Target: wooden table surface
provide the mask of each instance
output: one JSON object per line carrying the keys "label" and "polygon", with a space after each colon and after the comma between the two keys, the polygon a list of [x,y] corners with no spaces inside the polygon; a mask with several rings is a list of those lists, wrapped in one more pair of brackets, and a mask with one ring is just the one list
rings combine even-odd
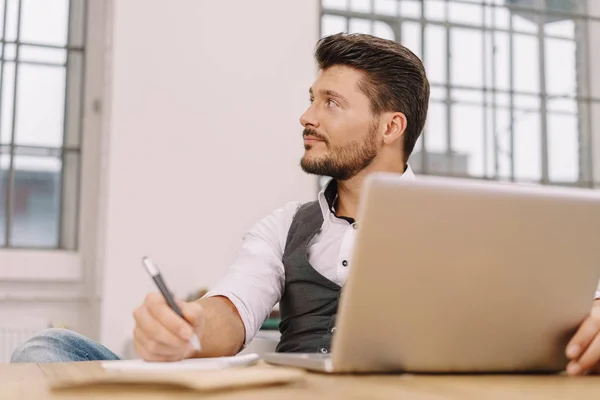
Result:
{"label": "wooden table surface", "polygon": [[96,373],[102,369],[97,362],[71,364],[0,364],[0,400],[90,399],[145,399],[208,399],[267,400],[271,399],[286,400],[305,399],[309,400],[326,399],[433,399],[437,400],[444,399],[585,399],[600,398],[600,377],[591,376],[574,378],[559,375],[551,376],[512,375],[474,376],[373,375],[369,376],[335,376],[313,373],[309,373],[303,381],[280,386],[205,393],[175,388],[155,387],[109,386],[60,390],[51,390],[46,379],[54,373],[59,373],[67,368],[75,368]]}

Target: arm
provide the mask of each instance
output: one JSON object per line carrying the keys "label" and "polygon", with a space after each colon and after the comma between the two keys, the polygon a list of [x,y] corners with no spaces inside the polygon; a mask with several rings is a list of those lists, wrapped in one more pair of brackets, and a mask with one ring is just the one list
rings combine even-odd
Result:
{"label": "arm", "polygon": [[235,261],[224,278],[203,298],[198,301],[206,311],[206,323],[203,329],[201,341],[203,350],[192,357],[232,355],[238,352],[251,341],[275,305],[280,299],[283,291],[285,276],[282,258],[288,231],[296,211],[301,203],[291,202],[261,220],[244,235],[242,246]]}
{"label": "arm", "polygon": [[[282,295],[285,277],[282,258],[289,227],[299,204],[290,203],[258,222],[244,237],[242,247],[236,260],[225,277],[203,299],[188,303],[177,301],[186,320],[180,318],[167,305],[160,293],[149,294],[143,304],[134,313],[136,324],[134,331],[134,343],[136,351],[143,359],[157,361],[171,361],[194,357],[209,357],[233,355],[239,351],[243,345],[249,343]],[[188,341],[193,334],[197,335],[202,345],[202,351],[196,352]]]}
{"label": "arm", "polygon": [[217,296],[216,297],[204,298],[197,301],[203,308],[205,321],[200,340],[202,345],[202,351],[193,353],[190,357],[206,357],[229,356],[237,354],[243,346],[245,337],[245,329],[241,318],[237,310],[231,301],[227,297]]}

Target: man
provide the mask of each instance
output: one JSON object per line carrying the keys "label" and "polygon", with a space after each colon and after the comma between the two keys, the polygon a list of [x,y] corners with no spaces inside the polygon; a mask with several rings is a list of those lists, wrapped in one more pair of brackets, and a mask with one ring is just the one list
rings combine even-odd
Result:
{"label": "man", "polygon": [[[134,339],[136,353],[146,360],[172,361],[193,357],[233,355],[249,343],[275,304],[279,302],[282,316],[280,351],[328,352],[333,334],[339,294],[350,268],[360,190],[365,178],[370,173],[381,171],[398,173],[404,180],[414,177],[407,162],[425,123],[429,98],[429,85],[422,62],[411,52],[397,43],[365,35],[338,34],[320,40],[315,55],[321,71],[310,90],[310,104],[302,119],[305,152],[300,164],[307,173],[332,177],[325,190],[319,193],[317,201],[305,204],[290,203],[258,222],[244,237],[241,252],[225,278],[206,296],[197,302],[179,303],[187,322],[177,316],[158,293],[150,294],[134,313],[135,322]],[[13,354],[13,362],[71,361],[118,358],[110,350],[72,332],[61,330],[49,330],[27,342]],[[600,305],[598,302],[567,348],[570,374],[581,374],[594,368],[600,358]],[[188,343],[193,334],[200,336],[203,352],[196,352]]]}

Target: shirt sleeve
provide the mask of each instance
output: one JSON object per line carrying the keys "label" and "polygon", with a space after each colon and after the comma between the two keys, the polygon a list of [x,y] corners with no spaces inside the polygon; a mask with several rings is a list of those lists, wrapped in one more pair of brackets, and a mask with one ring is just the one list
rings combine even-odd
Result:
{"label": "shirt sleeve", "polygon": [[285,274],[282,259],[288,232],[295,213],[301,204],[297,202],[290,202],[261,220],[244,234],[241,248],[236,259],[223,279],[218,282],[204,297],[224,296],[230,300],[236,308],[241,318],[245,328],[245,346],[251,341],[282,296],[285,278]]}

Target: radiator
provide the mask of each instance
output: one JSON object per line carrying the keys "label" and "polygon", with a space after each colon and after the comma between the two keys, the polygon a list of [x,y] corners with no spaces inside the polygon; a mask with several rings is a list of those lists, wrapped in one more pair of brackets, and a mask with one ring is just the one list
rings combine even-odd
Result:
{"label": "radiator", "polygon": [[27,340],[41,331],[47,328],[47,326],[0,326],[0,364],[9,362],[12,352],[19,346]]}

